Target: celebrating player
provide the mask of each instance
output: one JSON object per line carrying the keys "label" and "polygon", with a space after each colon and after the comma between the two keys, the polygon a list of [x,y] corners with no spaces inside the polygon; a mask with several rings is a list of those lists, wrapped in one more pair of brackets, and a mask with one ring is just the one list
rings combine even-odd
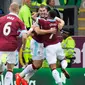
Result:
{"label": "celebrating player", "polygon": [[[17,47],[18,49],[17,42],[18,44],[17,39],[19,38],[17,38],[19,34],[19,37],[22,37],[23,47],[24,48],[26,37],[27,39],[27,34],[26,36],[27,31],[24,24],[23,23],[18,17],[18,15],[17,15],[19,11],[19,7],[17,3],[13,2],[13,4],[12,2],[9,8],[10,13],[0,18],[0,59],[1,57],[0,61],[3,57],[7,57],[7,62],[6,60],[7,66],[7,71],[5,77],[5,84],[3,85],[10,85],[13,79],[13,75],[12,71],[13,73],[13,68],[15,65],[17,60],[16,55]],[[1,65],[0,66],[3,66],[3,64],[4,63],[0,62]],[[3,72],[3,69],[2,69],[3,67],[0,67],[0,71],[1,70],[1,68]]]}
{"label": "celebrating player", "polygon": [[[41,28],[41,29],[38,27],[34,27],[34,30],[37,34],[33,36],[32,44],[33,42],[32,46],[31,44],[32,48],[33,49],[35,48],[37,50],[33,50],[32,49],[33,55],[33,59],[36,61],[33,61],[33,64],[27,66],[21,73],[16,75],[16,84],[19,85],[20,85],[20,81],[22,78],[20,77],[24,77],[24,75],[28,73],[30,78],[30,74],[31,76],[35,71],[35,69],[38,69],[40,67],[42,63],[41,62],[42,58],[41,60],[42,56],[43,52],[42,54],[43,50],[42,52],[42,46],[36,43],[38,42],[39,43],[43,42],[45,46],[46,45],[47,47],[46,43],[49,44],[47,45],[55,44],[56,46],[57,42],[59,47],[60,48],[56,50],[61,51],[57,53],[60,53],[56,55],[59,55],[60,57],[58,58],[62,57],[61,58],[60,60],[64,59],[64,56],[65,58],[63,51],[61,47],[61,44],[59,43],[58,44],[57,36],[56,34],[50,34],[53,32],[49,32],[48,34],[45,33],[49,31],[47,30],[53,31],[51,30],[56,29],[58,32],[58,27],[61,29],[62,28],[64,24],[63,20],[62,20],[58,18],[57,17],[58,22],[57,23],[55,18],[54,20],[55,14],[55,13],[53,10],[54,15],[50,15],[52,16],[51,17],[53,16],[53,18],[48,19],[50,20],[45,21],[47,20],[39,20],[39,25]],[[60,85],[62,85],[62,83],[60,79],[59,74],[57,70],[53,70],[56,69],[56,62],[55,64],[56,60],[56,56],[54,56],[53,62],[52,63],[54,64],[49,63],[49,61],[47,62],[51,65],[50,66],[53,71],[52,70],[53,76],[56,72],[57,73],[57,77],[56,74],[54,77],[55,77],[59,78],[57,79],[54,78],[57,83]],[[66,68],[67,64],[68,63],[64,60],[61,62],[62,67],[65,68]],[[54,36],[52,40],[51,39],[49,35],[50,35]],[[52,56],[52,54],[50,59],[48,56],[48,59],[46,57],[47,61],[49,59],[51,60]],[[44,35],[38,35],[40,34],[46,34]],[[57,51],[56,52],[54,51],[55,52],[54,55],[56,54]],[[45,43],[45,38],[46,40],[46,41]],[[44,37],[48,37],[46,38]],[[38,47],[39,45],[39,49]],[[55,58],[55,62],[54,60]],[[51,28],[53,29],[50,29]],[[36,37],[37,36],[39,37]]]}
{"label": "celebrating player", "polygon": [[[38,36],[39,32],[38,33],[38,34],[35,32],[34,31],[34,35],[32,41],[31,39],[31,44],[32,54],[33,64],[28,65],[20,74],[16,74],[16,85],[20,85],[21,82],[23,85],[28,85],[25,81],[25,80],[21,78],[25,76],[25,74],[27,74],[29,75],[25,77],[26,80],[30,80],[28,79],[35,73],[36,69],[39,69],[42,65],[42,64],[44,57],[43,52],[44,54],[44,50],[43,47],[44,49],[42,41],[42,35],[39,35]],[[41,18],[45,18],[44,15],[45,12],[46,14],[47,10],[45,7],[46,6],[40,6],[39,11],[38,9],[39,14],[39,18],[38,16],[39,20]],[[54,29],[50,30],[41,30],[41,32],[42,34],[49,33],[54,33],[57,31]],[[31,27],[29,31],[28,34],[31,30]],[[36,27],[35,25],[34,27]]]}

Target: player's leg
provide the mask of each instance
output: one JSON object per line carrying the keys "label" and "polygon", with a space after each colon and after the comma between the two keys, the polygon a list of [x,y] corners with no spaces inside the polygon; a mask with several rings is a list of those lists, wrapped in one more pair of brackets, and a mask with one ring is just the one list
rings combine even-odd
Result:
{"label": "player's leg", "polygon": [[56,84],[61,85],[62,85],[62,82],[60,77],[59,74],[58,70],[56,68],[56,60],[57,62],[56,55],[56,46],[55,45],[51,45],[47,47],[46,48],[46,60],[47,60],[52,72],[52,75],[56,83]]}
{"label": "player's leg", "polygon": [[[21,73],[18,73],[15,75],[15,78],[16,78],[16,85],[20,85],[20,83],[22,83],[22,85],[28,85],[28,82],[26,81],[29,80],[30,77],[34,74],[34,72],[36,70],[35,66],[33,64],[30,64]],[[26,74],[28,74],[28,76],[29,78],[27,78]],[[24,79],[25,76],[26,76],[26,78]],[[26,80],[26,79],[28,79]],[[26,84],[25,84],[26,83]]]}
{"label": "player's leg", "polygon": [[31,61],[32,58],[30,46],[30,43],[32,38],[29,36],[26,41],[25,50],[23,51],[23,55],[25,62],[26,65],[25,66],[29,65],[27,64],[30,63],[30,60],[32,64],[32,59]]}
{"label": "player's leg", "polygon": [[65,77],[69,79],[70,77],[70,76],[66,69],[67,65],[67,63],[66,59],[62,59],[64,60],[61,60],[61,71],[64,73]]}
{"label": "player's leg", "polygon": [[12,52],[7,52],[7,71],[5,77],[5,83],[4,81],[5,84],[3,85],[10,85],[13,80],[13,69],[17,61],[16,51]]}
{"label": "player's leg", "polygon": [[[29,80],[37,70],[38,69],[42,66],[42,61],[44,60],[35,60],[34,59],[33,64],[29,64],[21,73],[15,75],[16,79],[16,85],[20,85],[21,82],[23,85],[24,85],[25,82],[29,82]],[[27,75],[26,76],[26,74],[27,74]],[[23,80],[23,78],[24,78],[24,79]],[[26,85],[27,85],[27,84],[26,83]]]}
{"label": "player's leg", "polygon": [[5,69],[6,59],[7,55],[6,57],[6,53],[5,55],[4,52],[0,52],[0,75],[1,79],[2,83],[1,81],[2,85],[4,84],[3,78],[3,74],[2,74]]}
{"label": "player's leg", "polygon": [[7,57],[5,53],[4,52],[0,52],[0,76],[3,71],[4,71],[6,62],[6,57]]}
{"label": "player's leg", "polygon": [[13,69],[15,65],[16,64],[11,64],[7,63],[7,71],[5,77],[5,84],[3,85],[10,85],[13,80]]}
{"label": "player's leg", "polygon": [[62,82],[60,77],[59,74],[58,70],[56,68],[56,63],[54,64],[50,64],[50,67],[52,71],[52,75],[55,80],[56,84],[61,85],[62,85]]}
{"label": "player's leg", "polygon": [[[43,46],[41,43],[37,43],[34,39],[31,44],[31,49],[32,49],[32,59],[33,59],[33,64],[29,64],[20,74],[16,74],[16,85],[19,85],[18,83],[20,83],[21,81],[20,81],[20,77],[22,78],[23,77],[26,75],[25,79],[27,80],[28,79],[28,82],[30,77],[35,73],[36,69],[39,69],[42,66],[43,57],[42,56],[43,55],[43,49],[42,48],[44,48],[42,47]],[[17,77],[19,75],[19,79]],[[36,46],[38,46],[36,47]],[[42,50],[41,50],[42,49]],[[27,75],[26,74],[27,74]]]}
{"label": "player's leg", "polygon": [[[26,74],[25,79],[29,81],[29,78],[32,77],[32,76],[42,65],[43,60],[33,60],[33,64],[30,65],[32,65],[32,69],[31,67],[30,71],[28,71],[27,76]],[[28,66],[28,68],[29,68],[29,67]],[[28,70],[28,69],[27,68],[27,70]]]}
{"label": "player's leg", "polygon": [[64,51],[61,46],[61,43],[58,43],[57,46],[58,49],[56,50],[58,51],[57,54],[59,61],[60,59],[61,69],[64,74],[66,78],[70,78],[70,77],[69,73],[65,70],[67,66],[67,62],[65,56]]}
{"label": "player's leg", "polygon": [[0,59],[0,75],[3,73],[4,69],[5,68],[3,63],[2,63]]}
{"label": "player's leg", "polygon": [[4,70],[3,69],[3,64],[0,58],[0,76]]}
{"label": "player's leg", "polygon": [[[35,66],[33,68],[35,69],[33,70],[38,69],[42,66],[43,59],[44,57],[43,58],[44,50],[43,51],[44,48],[42,43],[39,43],[33,39],[31,41],[31,45],[30,43],[31,47],[31,51],[33,62],[32,66]],[[29,73],[26,75],[30,76],[34,74],[35,72],[36,71],[31,71],[33,72],[30,72],[30,75]],[[25,78],[26,80],[26,77]]]}

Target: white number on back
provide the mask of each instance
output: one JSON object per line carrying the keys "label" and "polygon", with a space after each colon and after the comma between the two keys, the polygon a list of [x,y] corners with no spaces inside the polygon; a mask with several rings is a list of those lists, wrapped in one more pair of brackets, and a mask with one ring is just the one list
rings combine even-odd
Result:
{"label": "white number on back", "polygon": [[12,22],[7,22],[4,27],[3,32],[4,35],[7,36],[10,34],[11,31],[10,24],[11,26]]}

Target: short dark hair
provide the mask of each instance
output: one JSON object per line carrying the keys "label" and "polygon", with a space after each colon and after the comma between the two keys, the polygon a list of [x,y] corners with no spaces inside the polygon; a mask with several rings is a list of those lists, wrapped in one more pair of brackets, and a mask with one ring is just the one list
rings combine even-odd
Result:
{"label": "short dark hair", "polygon": [[48,11],[52,10],[51,9],[49,6],[45,6],[45,7],[47,10]]}
{"label": "short dark hair", "polygon": [[49,10],[50,12],[51,8],[42,4],[38,7],[37,6],[36,12],[38,12],[39,8],[46,8],[48,12]]}
{"label": "short dark hair", "polygon": [[52,0],[47,0],[46,3],[48,5],[50,4],[48,3]]}
{"label": "short dark hair", "polygon": [[61,33],[64,33],[70,36],[71,34],[71,30],[68,28],[63,28],[61,31]]}
{"label": "short dark hair", "polygon": [[45,5],[41,4],[38,8],[37,6],[36,12],[39,12],[37,11],[41,8],[46,8],[47,10],[48,12],[48,10]]}
{"label": "short dark hair", "polygon": [[41,8],[45,7],[46,6],[42,4],[38,7]]}
{"label": "short dark hair", "polygon": [[36,12],[38,12],[39,8],[44,8],[46,6],[42,4],[40,6],[36,8]]}
{"label": "short dark hair", "polygon": [[50,9],[49,14],[51,18],[55,18],[57,14],[55,10],[51,10]]}

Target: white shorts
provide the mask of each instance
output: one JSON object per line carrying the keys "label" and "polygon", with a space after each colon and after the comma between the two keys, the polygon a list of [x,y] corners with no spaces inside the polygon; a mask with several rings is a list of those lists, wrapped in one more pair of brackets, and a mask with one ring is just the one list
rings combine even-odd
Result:
{"label": "white shorts", "polygon": [[44,48],[43,43],[39,43],[33,39],[31,41],[31,49],[32,59],[35,60],[39,60],[44,59]]}
{"label": "white shorts", "polygon": [[58,43],[56,44],[50,45],[46,47],[46,59],[48,62],[48,64],[55,64],[57,61],[57,59],[61,60],[65,58],[64,50],[62,49],[61,44],[62,43]]}
{"label": "white shorts", "polygon": [[3,57],[6,57],[6,62],[10,64],[17,64],[18,62],[18,51],[9,51],[11,52],[7,51],[0,51],[0,58],[2,61]]}

